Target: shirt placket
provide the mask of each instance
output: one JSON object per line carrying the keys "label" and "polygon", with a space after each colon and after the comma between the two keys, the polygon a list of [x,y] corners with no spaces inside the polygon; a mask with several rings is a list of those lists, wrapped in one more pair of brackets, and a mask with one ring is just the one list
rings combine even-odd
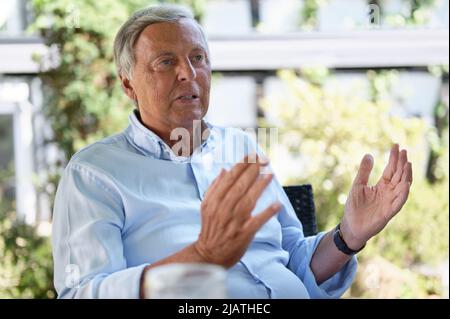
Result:
{"label": "shirt placket", "polygon": [[203,200],[208,189],[212,181],[211,180],[212,177],[216,175],[213,173],[214,168],[211,162],[211,158],[212,154],[208,152],[202,156],[199,152],[192,155],[190,163],[193,174],[197,184],[198,192],[200,200]]}

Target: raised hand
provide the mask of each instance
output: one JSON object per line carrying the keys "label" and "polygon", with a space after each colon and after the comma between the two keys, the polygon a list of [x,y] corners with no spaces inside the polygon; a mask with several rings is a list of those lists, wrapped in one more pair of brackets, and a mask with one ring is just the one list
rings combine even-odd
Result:
{"label": "raised hand", "polygon": [[207,262],[218,264],[227,267],[231,267],[242,257],[257,231],[273,216],[278,212],[281,207],[280,203],[274,203],[255,216],[251,215],[258,199],[272,178],[273,174],[266,174],[260,175],[260,168],[269,162],[262,162],[258,157],[256,163],[249,163],[249,156],[246,156],[242,163],[238,163],[229,171],[223,170],[209,188],[203,201],[201,207],[202,228],[198,240],[193,244],[197,251]]}
{"label": "raised hand", "polygon": [[407,151],[403,150],[399,152],[399,147],[396,143],[392,148],[390,154],[389,161],[381,177],[375,186],[371,186],[367,185],[371,171],[373,167],[373,159],[371,155],[365,155],[361,162],[360,167],[345,205],[345,210],[343,219],[341,223],[342,237],[349,247],[356,250],[363,246],[369,239],[381,231],[386,225],[401,209],[407,200],[412,180],[412,168],[410,163],[407,158]]}

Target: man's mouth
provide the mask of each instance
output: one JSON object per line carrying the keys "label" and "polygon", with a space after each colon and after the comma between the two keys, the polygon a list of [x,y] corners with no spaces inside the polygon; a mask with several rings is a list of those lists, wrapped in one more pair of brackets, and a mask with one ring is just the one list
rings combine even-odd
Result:
{"label": "man's mouth", "polygon": [[185,101],[193,100],[198,98],[198,96],[196,95],[183,95],[177,98],[178,99]]}

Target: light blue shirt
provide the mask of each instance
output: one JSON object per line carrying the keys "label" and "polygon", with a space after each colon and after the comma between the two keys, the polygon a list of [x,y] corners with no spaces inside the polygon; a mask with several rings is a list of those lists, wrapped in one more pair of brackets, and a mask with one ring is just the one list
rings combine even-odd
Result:
{"label": "light blue shirt", "polygon": [[[54,264],[54,282],[59,298],[138,298],[141,273],[144,267],[175,253],[197,240],[201,227],[200,205],[206,191],[219,172],[221,168],[229,169],[245,155],[258,150],[251,138],[242,130],[221,128],[208,124],[211,133],[205,142],[188,157],[177,157],[159,137],[141,124],[134,112],[130,116],[130,125],[122,132],[95,143],[81,150],[72,157],[65,170],[57,191],[54,208],[52,237]],[[258,213],[277,200],[283,204],[279,214],[273,217],[258,231],[246,252],[238,263],[227,271],[227,288],[229,298],[338,298],[349,288],[355,276],[357,265],[355,256],[335,275],[320,285],[316,283],[310,264],[313,253],[325,233],[310,237],[304,237],[301,224],[279,182],[274,178],[258,201],[252,214]]]}

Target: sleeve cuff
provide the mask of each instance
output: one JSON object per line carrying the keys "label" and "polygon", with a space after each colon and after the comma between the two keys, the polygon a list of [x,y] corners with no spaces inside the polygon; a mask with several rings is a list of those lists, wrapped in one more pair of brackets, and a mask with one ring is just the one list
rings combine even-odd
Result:
{"label": "sleeve cuff", "polygon": [[139,293],[140,289],[140,285],[142,273],[144,269],[149,264],[144,264],[137,266],[128,268],[124,270],[110,275],[101,282],[98,288],[100,298],[130,299],[139,299],[140,295]]}
{"label": "sleeve cuff", "polygon": [[350,287],[353,281],[356,274],[357,266],[357,260],[355,254],[342,268],[342,269],[320,285],[318,285],[316,281],[313,273],[310,267],[308,266],[305,273],[304,282],[305,286],[308,287],[308,292],[311,298],[320,299],[336,299],[341,297]]}
{"label": "sleeve cuff", "polygon": [[326,232],[322,232],[317,235],[312,245],[312,249],[309,249],[308,258],[305,258],[308,262],[306,266],[303,281],[308,290],[311,298],[320,299],[333,299],[340,298],[350,287],[356,275],[357,267],[357,259],[355,255],[335,274],[324,282],[318,285],[310,266],[311,260],[314,252]]}
{"label": "sleeve cuff", "polygon": [[90,279],[84,282],[80,283],[79,287],[70,289],[68,288],[64,289],[58,296],[58,298],[97,299],[139,299],[140,284],[142,273],[145,267],[149,265],[148,263],[133,267],[132,267],[109,274],[105,274],[101,273]]}

